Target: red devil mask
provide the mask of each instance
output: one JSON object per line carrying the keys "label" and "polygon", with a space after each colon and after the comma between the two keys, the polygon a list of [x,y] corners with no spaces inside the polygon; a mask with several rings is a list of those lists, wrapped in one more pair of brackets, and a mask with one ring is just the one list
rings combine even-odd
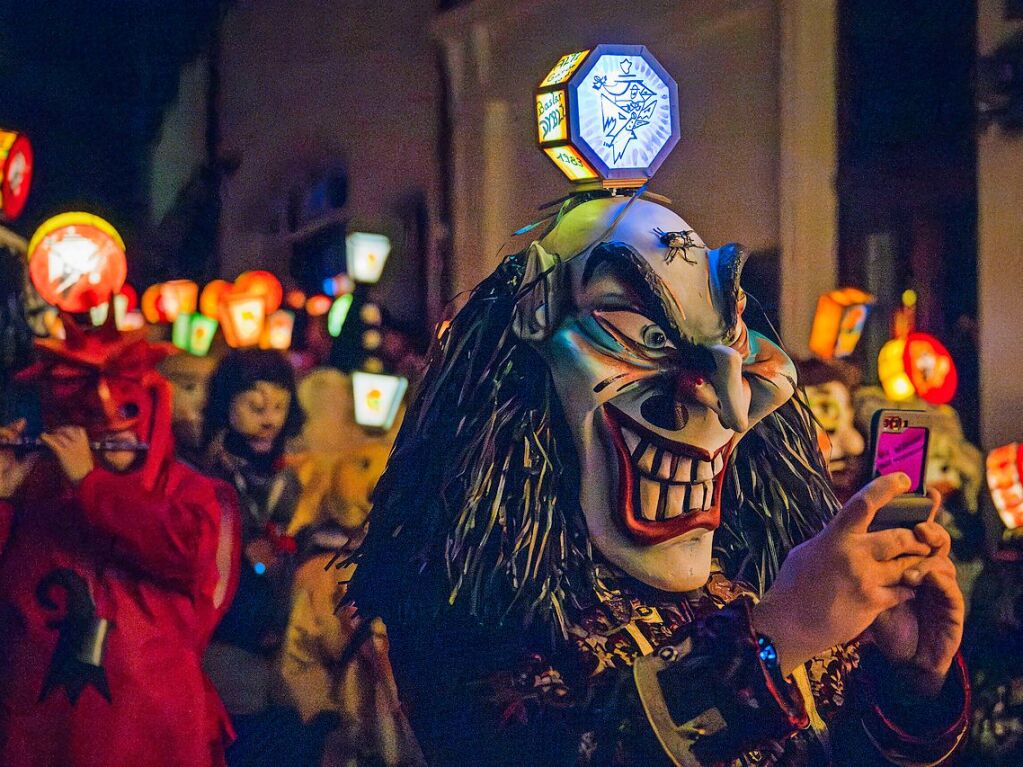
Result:
{"label": "red devil mask", "polygon": [[39,360],[18,374],[17,380],[35,385],[40,396],[43,420],[48,430],[65,424],[84,427],[92,441],[101,440],[128,430],[149,447],[140,464],[136,463],[129,471],[141,471],[143,485],[151,491],[165,463],[174,454],[171,428],[171,386],[155,371],[155,365],[173,351],[166,344],[152,344],[144,338],[144,331],[121,333],[110,320],[98,329],[82,330],[70,316],[62,316],[66,340],[48,338],[35,341]]}

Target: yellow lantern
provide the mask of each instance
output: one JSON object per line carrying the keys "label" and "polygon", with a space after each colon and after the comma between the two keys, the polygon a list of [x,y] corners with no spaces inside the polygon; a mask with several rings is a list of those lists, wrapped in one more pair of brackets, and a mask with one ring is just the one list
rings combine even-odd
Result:
{"label": "yellow lantern", "polygon": [[892,401],[899,402],[911,399],[916,393],[915,388],[907,373],[904,360],[905,356],[906,342],[905,338],[897,338],[889,341],[881,348],[878,358],[878,375],[886,395]]}
{"label": "yellow lantern", "polygon": [[294,322],[294,313],[284,310],[278,310],[267,317],[263,334],[260,343],[261,348],[269,349],[288,350],[291,345]]}
{"label": "yellow lantern", "polygon": [[258,294],[232,294],[225,296],[220,308],[220,322],[227,344],[233,348],[249,347],[258,345],[262,336],[266,313],[265,296]]}
{"label": "yellow lantern", "polygon": [[166,321],[173,322],[179,314],[190,314],[195,312],[198,305],[199,289],[197,284],[190,280],[172,280],[162,284],[159,293],[162,302],[161,311]]}
{"label": "yellow lantern", "polygon": [[831,291],[820,296],[814,318],[809,347],[817,355],[823,359],[844,358],[852,353],[862,334],[863,328],[874,300],[874,296],[856,288],[848,287]]}

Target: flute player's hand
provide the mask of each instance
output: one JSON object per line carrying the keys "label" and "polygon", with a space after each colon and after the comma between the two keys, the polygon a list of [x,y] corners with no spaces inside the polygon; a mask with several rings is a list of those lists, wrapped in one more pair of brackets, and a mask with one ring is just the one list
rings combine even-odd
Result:
{"label": "flute player's hand", "polygon": [[[13,449],[0,449],[0,499],[9,499],[17,492],[39,457],[39,453],[32,453],[19,460]],[[22,433],[26,425],[25,419],[21,419],[0,428],[0,441],[11,441],[17,439]]]}

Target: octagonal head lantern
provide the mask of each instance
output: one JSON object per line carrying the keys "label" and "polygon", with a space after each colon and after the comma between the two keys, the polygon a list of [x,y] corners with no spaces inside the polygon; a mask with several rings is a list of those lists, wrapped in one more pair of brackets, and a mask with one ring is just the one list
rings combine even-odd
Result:
{"label": "octagonal head lantern", "polygon": [[570,180],[581,186],[624,188],[641,186],[653,175],[676,145],[680,135],[677,84],[644,46],[600,45],[594,48],[563,56],[538,87],[535,100],[539,146]]}

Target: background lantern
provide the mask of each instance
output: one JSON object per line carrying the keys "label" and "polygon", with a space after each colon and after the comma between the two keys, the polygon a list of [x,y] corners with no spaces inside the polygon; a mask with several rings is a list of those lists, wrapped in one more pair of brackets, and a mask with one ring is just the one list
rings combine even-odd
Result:
{"label": "background lantern", "polygon": [[1021,464],[1021,455],[1018,443],[1012,443],[992,450],[986,461],[987,483],[995,506],[1004,525],[1011,530],[1023,526],[1023,482],[1020,477],[1023,472]]}
{"label": "background lantern", "polygon": [[860,338],[874,300],[874,296],[856,288],[848,287],[831,291],[820,296],[814,318],[809,346],[814,353],[823,359],[843,358],[849,356],[854,350]]}
{"label": "background lantern", "polygon": [[949,403],[954,396],[958,382],[957,371],[951,354],[937,338],[924,333],[911,333],[907,336],[904,355],[906,372],[917,394],[927,402],[937,405]]}
{"label": "background lantern", "polygon": [[11,131],[0,130],[0,213],[5,220],[14,220],[22,213],[31,185],[34,162],[32,146],[28,138],[23,134]]}
{"label": "background lantern", "polygon": [[336,299],[331,306],[327,318],[327,326],[329,334],[335,338],[339,337],[343,328],[354,299],[353,295],[349,293],[341,296]]}
{"label": "background lantern", "polygon": [[677,84],[644,46],[600,45],[593,49],[568,54],[562,57],[539,85],[535,97],[538,142],[542,150],[571,181],[585,185],[624,188],[641,186],[653,175],[680,139]]}
{"label": "background lantern", "polygon": [[374,233],[360,232],[353,232],[346,237],[346,260],[348,276],[355,282],[370,284],[374,284],[379,281],[391,250],[391,241],[386,235]]}
{"label": "background lantern", "polygon": [[881,348],[878,358],[878,375],[886,396],[894,402],[901,402],[911,399],[915,393],[913,384],[906,372],[905,363],[905,339],[897,338],[889,341]]}
{"label": "background lantern", "polygon": [[367,428],[386,430],[392,426],[408,386],[408,380],[403,377],[357,371],[352,374],[356,423]]}
{"label": "background lantern", "polygon": [[123,294],[117,294],[111,298],[111,300],[97,306],[90,308],[89,312],[91,321],[94,326],[100,326],[105,322],[108,316],[111,304],[113,304],[114,310],[114,318],[115,324],[118,329],[123,329],[128,308],[129,302],[128,296]]}
{"label": "background lantern", "polygon": [[263,335],[260,342],[262,348],[285,350],[289,349],[291,345],[294,323],[294,313],[284,310],[278,310],[267,317]]}
{"label": "background lantern", "polygon": [[99,217],[83,212],[69,212],[53,217],[45,222],[37,229],[28,246],[29,272],[31,281],[44,300],[68,312],[84,312],[109,300],[110,296],[119,292],[126,279],[127,267],[123,240],[112,225]]}
{"label": "background lantern", "polygon": [[166,321],[173,322],[179,314],[190,314],[196,311],[198,304],[199,291],[198,286],[193,280],[172,280],[161,284],[160,295],[162,300],[161,311]]}
{"label": "background lantern", "polygon": [[328,296],[321,294],[317,294],[308,298],[305,305],[305,309],[308,314],[313,317],[318,317],[328,313],[333,303]]}
{"label": "background lantern", "polygon": [[266,303],[263,295],[253,294],[232,294],[225,296],[220,308],[220,322],[227,344],[233,348],[256,346],[261,339],[266,315]]}
{"label": "background lantern", "polygon": [[231,282],[221,279],[214,279],[203,288],[199,300],[199,311],[207,317],[216,318],[219,316],[219,308],[221,300],[225,294],[231,291],[233,287]]}
{"label": "background lantern", "polygon": [[279,280],[270,272],[262,270],[255,270],[245,272],[238,276],[235,281],[233,291],[239,293],[263,296],[266,306],[265,310],[267,315],[271,314],[280,308],[283,298],[283,288]]}
{"label": "background lantern", "polygon": [[155,324],[166,321],[166,317],[162,314],[162,305],[161,290],[162,284],[158,283],[149,287],[144,291],[140,301],[140,308],[143,316],[148,323]]}
{"label": "background lantern", "polygon": [[306,296],[304,292],[298,289],[290,289],[285,296],[285,303],[291,308],[295,310],[301,310],[304,308],[306,300]]}
{"label": "background lantern", "polygon": [[175,346],[195,356],[206,356],[210,350],[218,325],[218,321],[200,313],[195,312],[191,313],[179,313],[174,322],[172,332],[172,341]]}

